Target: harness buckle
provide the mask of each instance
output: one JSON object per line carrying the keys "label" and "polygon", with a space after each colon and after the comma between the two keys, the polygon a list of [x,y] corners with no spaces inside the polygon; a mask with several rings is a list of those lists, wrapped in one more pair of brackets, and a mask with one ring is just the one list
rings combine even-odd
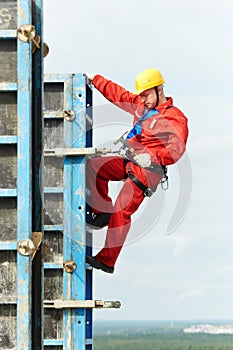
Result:
{"label": "harness buckle", "polygon": [[144,196],[147,197],[151,197],[153,194],[154,193],[152,189],[148,187],[144,192]]}
{"label": "harness buckle", "polygon": [[167,190],[169,188],[168,177],[167,172],[167,168],[166,166],[162,166],[163,172],[162,178],[160,182],[162,190]]}

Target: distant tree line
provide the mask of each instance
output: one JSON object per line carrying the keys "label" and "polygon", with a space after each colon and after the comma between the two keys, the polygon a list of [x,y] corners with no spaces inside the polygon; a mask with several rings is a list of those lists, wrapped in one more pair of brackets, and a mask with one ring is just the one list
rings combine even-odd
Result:
{"label": "distant tree line", "polygon": [[168,333],[152,334],[116,335],[96,335],[94,338],[94,349],[97,350],[233,350],[233,335],[220,335],[198,334],[185,334],[181,333]]}

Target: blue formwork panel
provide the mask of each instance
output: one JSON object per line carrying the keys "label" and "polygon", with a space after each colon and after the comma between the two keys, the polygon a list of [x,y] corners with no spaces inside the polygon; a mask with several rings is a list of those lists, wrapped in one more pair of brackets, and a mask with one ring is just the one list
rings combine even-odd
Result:
{"label": "blue formwork panel", "polygon": [[[1,286],[0,295],[0,348],[4,350],[16,349],[21,350],[33,349],[31,332],[32,324],[31,310],[32,306],[32,292],[31,288],[32,276],[32,261],[31,256],[23,256],[17,252],[18,242],[32,238],[32,204],[33,200],[32,189],[32,176],[33,172],[32,163],[32,138],[33,122],[31,117],[33,102],[32,90],[33,78],[33,69],[32,44],[23,42],[17,39],[17,29],[24,24],[33,24],[33,3],[40,13],[41,1],[21,0],[0,0],[0,7],[0,270],[0,282]],[[41,59],[37,59],[37,65],[41,65]],[[38,17],[35,21],[40,21]]]}
{"label": "blue formwork panel", "polygon": [[[85,157],[57,157],[52,154],[56,148],[62,149],[88,147],[92,144],[91,110],[92,100],[92,90],[87,84],[85,76],[81,74],[62,75],[56,74],[46,75],[44,87],[44,138],[45,148],[44,167],[45,227],[45,242],[48,247],[48,253],[45,257],[44,271],[45,279],[45,309],[44,313],[45,327],[45,337],[44,341],[45,349],[65,349],[69,350],[78,349],[92,349],[92,311],[78,308],[68,308],[56,309],[51,306],[55,300],[79,300],[92,299],[92,271],[86,272],[85,256],[86,252],[86,231],[85,218],[86,214],[85,191]],[[75,266],[74,271],[69,272],[65,267],[67,263]]]}
{"label": "blue formwork panel", "polygon": [[[24,239],[31,238],[32,228],[31,216],[32,204],[31,171],[31,137],[32,127],[31,122],[32,80],[32,57],[30,45],[25,45],[25,43],[18,40],[17,45],[17,87],[18,91],[17,95],[18,117],[18,137],[17,150],[18,158],[17,195],[17,240],[18,242]],[[32,269],[31,258],[17,254],[17,342],[17,349],[29,349],[31,346],[31,304],[32,300],[31,295],[31,267]],[[27,2],[22,1],[19,11],[19,15],[18,19],[23,18],[20,14],[20,10],[26,15],[22,22],[18,23],[18,27],[22,24],[32,23],[31,4]]]}

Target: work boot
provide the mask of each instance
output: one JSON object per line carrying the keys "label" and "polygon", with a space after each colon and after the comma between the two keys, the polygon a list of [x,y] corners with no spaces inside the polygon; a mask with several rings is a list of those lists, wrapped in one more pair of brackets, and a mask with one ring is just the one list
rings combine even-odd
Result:
{"label": "work boot", "polygon": [[104,264],[99,261],[94,257],[88,256],[86,256],[86,262],[92,266],[93,267],[97,269],[99,269],[107,273],[113,274],[114,272],[114,267],[111,267]]}
{"label": "work boot", "polygon": [[98,230],[98,229],[102,229],[103,227],[108,226],[110,219],[111,213],[94,213],[93,212],[92,217],[88,222],[87,220],[87,224],[90,228]]}

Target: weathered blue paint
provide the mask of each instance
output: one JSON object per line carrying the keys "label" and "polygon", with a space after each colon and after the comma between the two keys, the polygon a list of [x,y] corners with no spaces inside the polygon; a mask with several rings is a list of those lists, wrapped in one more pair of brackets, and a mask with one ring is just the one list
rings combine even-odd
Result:
{"label": "weathered blue paint", "polygon": [[63,193],[63,188],[61,187],[47,187],[44,189],[44,193]]}
{"label": "weathered blue paint", "polygon": [[45,113],[44,116],[45,119],[56,119],[60,118],[62,119],[64,118],[63,113],[63,112],[48,112],[50,113]]}
{"label": "weathered blue paint", "polygon": [[59,263],[44,263],[44,269],[61,269],[63,268],[63,264]]}
{"label": "weathered blue paint", "polygon": [[0,144],[16,144],[18,141],[18,137],[16,136],[0,136]]}
{"label": "weathered blue paint", "polygon": [[[17,242],[0,241],[0,251],[16,251],[17,247]],[[16,35],[16,30],[0,30],[0,39],[9,40],[16,39],[17,33]],[[18,140],[17,136],[2,135],[1,137],[0,135],[0,144],[5,144],[7,148],[8,143],[9,144],[17,144]],[[9,91],[17,91],[17,83],[9,82],[1,82],[0,85],[0,91],[8,92]],[[17,195],[17,189],[7,189],[3,188],[1,189],[0,190],[0,197],[16,197]],[[11,303],[15,304],[17,302],[14,297],[10,296],[8,297],[12,297],[12,301],[2,300],[1,302],[8,304],[9,308]],[[17,346],[16,341],[16,339],[12,338],[13,339],[9,339],[11,343]],[[28,13],[29,9],[28,8],[24,10]],[[12,334],[16,333],[13,329]],[[26,323],[28,324],[28,319],[26,319]],[[21,284],[21,291],[23,287]],[[27,331],[25,328],[23,331]],[[17,350],[19,349],[18,346]],[[27,336],[28,338],[28,333]]]}
{"label": "weathered blue paint", "polygon": [[[76,270],[72,273],[63,272],[63,300],[79,300],[92,299],[92,269],[86,267],[85,258],[86,252],[86,231],[85,218],[86,214],[85,191],[85,156],[79,156],[75,157],[67,156],[64,162],[64,181],[63,188],[45,188],[45,193],[60,193],[63,189],[64,193],[64,218],[63,225],[60,225],[59,230],[63,232],[63,261],[72,260],[76,263]],[[90,147],[92,143],[92,129],[87,134],[86,125],[86,106],[92,102],[92,96],[87,97],[86,92],[86,78],[81,72],[80,74],[64,75],[46,75],[45,80],[46,83],[53,82],[64,82],[64,110],[73,110],[75,114],[75,119],[71,122],[64,120],[64,133],[65,147],[68,148]],[[65,309],[63,311],[63,340],[58,339],[45,339],[44,345],[54,346],[59,344],[62,345],[64,350],[92,350],[92,310],[80,309]],[[44,119],[52,119],[63,118],[63,113],[50,111],[46,111],[44,115]],[[63,266],[58,263],[44,263],[44,269],[59,269]],[[45,225],[46,231],[58,230],[58,225]],[[87,249],[90,253],[90,246]]]}
{"label": "weathered blue paint", "polygon": [[[85,215],[86,211],[85,204],[85,190],[86,186],[85,181],[85,157],[72,157],[71,160],[73,164],[72,191],[73,195],[72,200],[72,206],[74,218],[72,221],[72,248],[73,260],[77,262],[77,267],[73,275],[74,282],[72,286],[72,299],[85,300],[86,295],[85,266],[85,255],[86,251],[85,238],[86,234],[85,229]],[[76,117],[73,123],[73,147],[86,147],[86,97],[85,78],[82,73],[73,76],[73,107]],[[72,311],[77,321],[72,324],[72,328],[75,346],[72,350],[76,348],[85,349],[85,313],[84,309],[74,309]]]}
{"label": "weathered blue paint", "polygon": [[[17,91],[17,103],[18,133],[14,136],[4,135],[0,137],[0,144],[17,144],[17,189],[0,189],[0,195],[3,197],[17,197],[17,242],[1,242],[0,249],[11,250],[16,250],[18,241],[32,237],[32,213],[34,209],[32,207],[32,179],[31,174],[35,172],[31,161],[33,152],[32,145],[32,127],[38,119],[33,120],[33,116],[37,117],[32,111],[32,105],[37,110],[43,106],[39,101],[36,107],[38,93],[40,94],[42,89],[41,76],[41,71],[42,51],[36,52],[33,57],[36,65],[34,70],[32,70],[32,51],[31,43],[25,43],[17,40],[17,83],[13,82],[0,82],[0,91]],[[31,323],[32,293],[31,284],[32,268],[31,257],[27,257],[17,254],[17,337],[16,344],[17,350],[30,350],[33,346],[31,333],[32,327]],[[18,0],[17,27],[23,24],[35,24],[37,35],[42,35],[42,14],[41,12],[42,0]],[[17,30],[0,30],[0,38],[6,40],[11,40],[17,37]],[[34,181],[34,189],[37,188],[37,181]],[[32,87],[33,71],[34,73],[34,83]],[[36,94],[35,103],[31,103]],[[39,134],[43,134],[43,130],[39,130]],[[33,230],[39,230],[36,226]],[[36,206],[37,208],[37,201],[35,198]],[[37,218],[38,214],[33,216]],[[37,140],[37,136],[33,139]],[[33,15],[35,20],[33,22]]]}
{"label": "weathered blue paint", "polygon": [[63,231],[63,225],[44,225],[44,231]]}
{"label": "weathered blue paint", "polygon": [[[64,84],[64,109],[72,109],[72,74],[66,74],[58,75],[50,74],[45,76],[45,83],[51,83],[58,82]],[[66,231],[69,230],[65,225],[56,225],[56,223],[53,225],[45,225],[44,228],[47,232],[50,231],[63,231],[63,250],[66,250],[67,240],[66,235]],[[55,188],[47,187],[44,190],[46,194],[63,193],[63,190],[66,194],[71,193],[71,189],[67,182],[67,189],[54,187]],[[44,115],[44,119],[64,119],[63,111],[54,112],[52,111],[47,111]],[[63,345],[64,339],[44,339],[44,345],[50,346]],[[54,263],[54,262],[52,263],[45,263],[44,266],[45,269],[63,269],[63,264]],[[69,124],[65,126],[65,133],[67,134],[67,138],[68,142],[71,142],[72,130],[71,126]],[[64,310],[63,324],[65,325],[67,317],[66,310]],[[64,253],[63,261],[68,260],[68,259]],[[64,349],[72,349],[68,346],[67,348],[64,345]],[[65,339],[65,332],[63,332]],[[64,212],[64,216],[66,215]],[[64,293],[65,296],[65,290]]]}
{"label": "weathered blue paint", "polygon": [[44,82],[46,83],[51,82],[55,83],[56,82],[62,82],[64,83],[68,81],[68,79],[72,78],[72,74],[62,73],[48,73],[50,74],[46,74],[44,78]]}
{"label": "weathered blue paint", "polygon": [[5,250],[16,250],[17,248],[17,243],[15,242],[6,242],[2,241],[4,242],[0,242],[0,251]]}
{"label": "weathered blue paint", "polygon": [[44,345],[47,346],[62,346],[63,344],[63,340],[61,339],[51,340],[53,339],[49,340],[51,339],[45,339],[44,341]]}
{"label": "weathered blue paint", "polygon": [[[17,108],[18,118],[18,143],[17,147],[18,153],[18,193],[17,200],[18,204],[17,217],[18,222],[17,227],[17,240],[19,241],[26,238],[31,237],[32,228],[31,223],[31,210],[32,206],[31,197],[31,93],[32,61],[31,44],[24,43],[18,40],[17,51],[18,88]],[[27,257],[17,254],[17,278],[18,294],[17,307],[17,350],[27,349],[31,349],[31,261],[30,257]],[[31,13],[31,0],[18,0],[18,26],[25,24],[31,23],[32,18]]]}
{"label": "weathered blue paint", "polygon": [[[93,118],[92,111],[92,89],[87,86],[86,89],[86,107],[87,105],[86,114],[87,125],[86,136],[86,147],[92,147],[92,122]],[[89,309],[90,310],[86,310],[86,350],[92,350],[93,340],[92,341],[93,336],[92,332],[93,324],[93,310]],[[86,299],[89,300],[93,299],[92,291],[93,279],[92,269],[89,264],[88,267],[86,265]],[[92,231],[86,228],[86,256],[92,256]],[[90,208],[86,203],[86,212],[88,212],[87,216],[90,215]]]}
{"label": "weathered blue paint", "polygon": [[15,189],[0,189],[0,197],[16,197],[17,195],[17,190]]}
{"label": "weathered blue paint", "polygon": [[[64,214],[63,247],[63,251],[64,261],[69,260],[77,261],[72,253],[72,248],[75,243],[74,238],[74,234],[73,229],[74,225],[73,221],[77,221],[76,220],[74,213],[75,208],[73,208],[72,203],[73,191],[72,187],[73,179],[73,166],[71,157],[66,157],[64,164]],[[73,310],[69,309],[64,309],[63,330],[63,339],[64,349],[69,349],[73,350],[73,346],[77,345],[74,340],[74,334],[72,330],[72,326]],[[68,300],[73,298],[73,294],[72,292],[74,281],[74,273],[70,274],[64,272],[63,279],[63,296],[64,300]],[[73,85],[72,76],[69,80],[69,85],[66,83],[64,87],[65,107],[66,110],[75,108],[72,101]],[[69,148],[72,147],[73,139],[73,122],[64,121],[65,147]]]}
{"label": "weathered blue paint", "polygon": [[2,83],[1,81],[0,86],[0,90],[7,91],[17,91],[17,83],[8,83],[10,82]]}
{"label": "weathered blue paint", "polygon": [[17,35],[17,31],[15,30],[2,30],[1,28],[0,33],[0,38],[9,39],[15,38]]}

